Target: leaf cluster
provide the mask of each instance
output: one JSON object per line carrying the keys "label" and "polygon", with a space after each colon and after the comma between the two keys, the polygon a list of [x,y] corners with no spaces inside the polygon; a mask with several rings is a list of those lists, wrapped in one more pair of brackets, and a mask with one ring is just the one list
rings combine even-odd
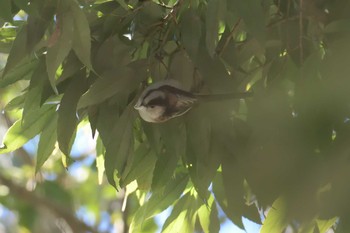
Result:
{"label": "leaf cluster", "polygon": [[[261,210],[271,208],[264,220],[262,232],[281,232],[287,228],[296,228],[300,232],[324,232],[334,224],[338,232],[348,232],[350,207],[347,198],[350,189],[348,144],[349,132],[349,64],[350,45],[349,16],[350,4],[346,1],[214,0],[112,1],[32,0],[2,0],[0,4],[0,19],[7,22],[0,30],[0,52],[9,54],[5,68],[1,71],[0,88],[8,88],[21,82],[26,83],[21,95],[14,98],[5,106],[5,111],[22,110],[21,117],[8,129],[0,153],[9,153],[19,148],[39,134],[36,170],[38,171],[56,147],[56,143],[68,162],[78,125],[87,120],[97,141],[96,160],[99,176],[105,171],[108,182],[117,189],[126,188],[128,194],[143,193],[139,198],[142,205],[135,214],[130,226],[133,233],[142,231],[143,222],[170,206],[174,209],[162,228],[163,232],[192,232],[200,228],[205,232],[219,232],[218,205],[237,226],[243,228],[242,216],[260,223]],[[140,120],[132,107],[145,84],[166,78],[177,79],[188,90],[205,93],[222,93],[253,89],[254,97],[246,101],[227,101],[205,104],[194,109],[184,116],[159,125],[146,123]],[[25,12],[27,19],[22,21],[12,20],[20,12]],[[142,204],[145,194],[150,197]]]}

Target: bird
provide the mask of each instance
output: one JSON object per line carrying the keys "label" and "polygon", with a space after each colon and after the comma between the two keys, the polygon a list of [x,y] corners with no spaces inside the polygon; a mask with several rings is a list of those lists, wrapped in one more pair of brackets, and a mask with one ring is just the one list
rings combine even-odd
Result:
{"label": "bird", "polygon": [[231,99],[239,99],[251,97],[253,93],[251,92],[240,92],[217,94],[210,94],[192,93],[183,89],[177,81],[173,79],[167,79],[162,81],[156,82],[148,86],[140,95],[134,107],[138,111],[140,116],[144,121],[152,123],[161,123],[183,115],[193,108],[196,105],[203,102],[217,101]]}

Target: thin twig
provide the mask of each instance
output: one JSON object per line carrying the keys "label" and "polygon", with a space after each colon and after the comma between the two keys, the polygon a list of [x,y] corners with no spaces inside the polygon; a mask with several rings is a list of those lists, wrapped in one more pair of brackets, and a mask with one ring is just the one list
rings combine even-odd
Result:
{"label": "thin twig", "polygon": [[178,9],[181,5],[183,1],[184,0],[179,0],[169,9],[171,9],[169,13],[164,17],[164,20],[168,20],[168,19],[171,15],[173,18],[175,14],[176,15]]}

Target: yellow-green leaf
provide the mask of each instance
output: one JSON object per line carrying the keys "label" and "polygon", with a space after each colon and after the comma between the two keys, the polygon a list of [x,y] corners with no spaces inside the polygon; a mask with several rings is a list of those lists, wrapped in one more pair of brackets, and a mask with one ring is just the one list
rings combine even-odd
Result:
{"label": "yellow-green leaf", "polygon": [[103,145],[102,141],[100,137],[97,138],[96,147],[96,165],[98,173],[98,182],[101,186],[103,179],[103,175],[105,171],[104,158],[105,149]]}
{"label": "yellow-green leaf", "polygon": [[159,192],[153,193],[150,199],[142,206],[137,210],[130,226],[130,232],[141,232],[143,222],[148,219],[161,212],[175,202],[183,192],[188,182],[188,176],[184,174],[178,174],[175,178],[171,178],[168,183],[163,190]]}
{"label": "yellow-green leaf", "polygon": [[38,111],[31,113],[27,118],[29,122],[24,128],[22,125],[22,121],[18,120],[10,127],[5,135],[3,142],[3,146],[0,149],[0,154],[11,152],[19,148],[32,138],[41,132],[46,125],[48,121],[52,120],[53,115],[55,112],[53,106],[44,106]]}
{"label": "yellow-green leaf", "polygon": [[275,200],[267,215],[262,227],[260,233],[283,232],[284,228],[285,229],[289,222],[287,216],[287,206],[286,199],[282,197],[280,197],[276,200]]}
{"label": "yellow-green leaf", "polygon": [[214,197],[211,195],[208,199],[207,204],[204,204],[198,209],[198,213],[199,221],[201,225],[204,232],[205,233],[212,233],[219,232],[220,228],[220,224],[218,216],[218,213]]}
{"label": "yellow-green leaf", "polygon": [[335,217],[334,218],[326,220],[318,220],[320,219],[316,220],[316,222],[318,227],[319,233],[326,233],[329,229],[330,228],[335,224],[338,219],[339,218]]}

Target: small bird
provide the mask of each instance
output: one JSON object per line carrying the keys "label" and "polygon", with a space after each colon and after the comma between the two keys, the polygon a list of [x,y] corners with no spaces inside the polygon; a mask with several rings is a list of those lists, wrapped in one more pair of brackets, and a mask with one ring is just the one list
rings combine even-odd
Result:
{"label": "small bird", "polygon": [[183,115],[189,111],[195,104],[203,102],[217,101],[231,99],[240,99],[250,97],[252,96],[252,92],[243,92],[219,94],[206,94],[192,93],[182,89],[178,82],[172,79],[168,79],[150,85],[143,91],[134,107],[139,113],[142,119],[148,122],[155,123],[159,123],[164,122],[176,117]]}

